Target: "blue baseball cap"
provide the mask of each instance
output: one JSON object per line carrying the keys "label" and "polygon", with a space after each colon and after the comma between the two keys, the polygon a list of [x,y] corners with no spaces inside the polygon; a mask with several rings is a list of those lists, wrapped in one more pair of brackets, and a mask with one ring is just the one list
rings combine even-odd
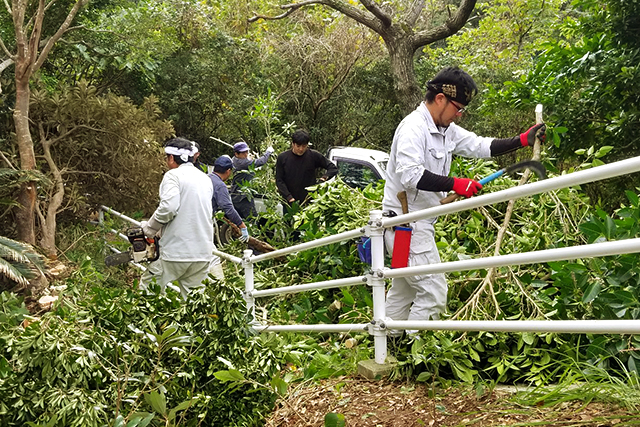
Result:
{"label": "blue baseball cap", "polygon": [[233,168],[233,164],[231,159],[228,155],[224,155],[217,158],[214,163],[214,166],[219,167],[225,170]]}
{"label": "blue baseball cap", "polygon": [[249,151],[249,147],[247,143],[243,141],[235,143],[233,147],[233,148],[235,152],[242,152]]}

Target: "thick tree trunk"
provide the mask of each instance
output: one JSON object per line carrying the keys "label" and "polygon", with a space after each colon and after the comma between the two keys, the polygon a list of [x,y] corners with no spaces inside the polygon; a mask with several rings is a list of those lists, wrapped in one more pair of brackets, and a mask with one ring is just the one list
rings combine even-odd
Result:
{"label": "thick tree trunk", "polygon": [[389,53],[391,69],[394,79],[396,87],[399,106],[401,107],[403,116],[405,116],[414,110],[423,99],[423,93],[417,82],[413,63],[414,59],[414,48],[410,43],[403,39],[397,37],[387,41],[386,45]]}
{"label": "thick tree trunk", "polygon": [[[22,170],[35,170],[36,166],[36,162],[32,139],[29,127],[29,101],[30,95],[29,82],[29,78],[21,79],[16,76],[16,106],[13,114],[16,133],[16,141],[18,146],[20,157],[20,165]],[[37,191],[35,182],[28,182],[21,187],[17,202],[21,205],[16,210],[15,216],[17,226],[18,240],[28,243],[35,246],[36,242],[35,229],[35,208]]]}

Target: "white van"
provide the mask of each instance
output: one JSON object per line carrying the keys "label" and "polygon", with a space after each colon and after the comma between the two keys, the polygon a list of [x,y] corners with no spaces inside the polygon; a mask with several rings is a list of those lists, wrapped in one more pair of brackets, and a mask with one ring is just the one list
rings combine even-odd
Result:
{"label": "white van", "polygon": [[389,158],[388,154],[378,150],[353,147],[343,147],[331,147],[327,152],[326,157],[334,163],[338,168],[338,176],[347,184],[356,188],[364,188],[372,182],[386,179],[386,169]]}

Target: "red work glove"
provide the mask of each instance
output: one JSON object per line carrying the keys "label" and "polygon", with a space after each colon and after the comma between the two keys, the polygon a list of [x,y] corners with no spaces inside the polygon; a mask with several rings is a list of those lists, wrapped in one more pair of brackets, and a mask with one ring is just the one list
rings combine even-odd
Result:
{"label": "red work glove", "polygon": [[457,194],[468,198],[476,194],[483,186],[478,182],[471,179],[463,178],[454,178],[453,191]]}
{"label": "red work glove", "polygon": [[531,127],[525,132],[520,135],[520,141],[523,147],[529,146],[533,146],[535,142],[536,134],[540,131],[540,139],[543,144],[546,138],[546,124],[538,124]]}

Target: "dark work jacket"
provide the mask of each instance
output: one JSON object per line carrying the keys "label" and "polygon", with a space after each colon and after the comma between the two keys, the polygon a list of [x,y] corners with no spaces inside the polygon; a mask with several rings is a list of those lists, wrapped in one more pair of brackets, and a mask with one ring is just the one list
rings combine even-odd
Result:
{"label": "dark work jacket", "polygon": [[248,169],[253,165],[256,169],[267,163],[271,152],[267,152],[257,159],[253,160],[249,159],[241,158],[234,156],[232,160],[235,171],[231,183],[230,195],[234,207],[240,216],[245,220],[250,216],[256,216],[257,212],[255,207],[255,203],[251,194],[246,194],[242,187],[247,182],[252,180],[254,176],[253,172]]}
{"label": "dark work jacket", "polygon": [[212,182],[213,186],[212,206],[214,215],[218,210],[222,210],[227,218],[236,225],[239,226],[244,222],[234,207],[232,203],[228,189],[226,185],[218,175],[214,173],[208,175]]}
{"label": "dark work jacket", "polygon": [[327,169],[323,177],[327,179],[331,178],[338,173],[337,167],[330,161],[320,153],[309,148],[302,156],[298,156],[290,150],[283,152],[277,157],[276,166],[276,185],[281,195],[287,200],[292,197],[301,204],[306,198],[308,193],[306,187],[311,186],[316,184],[315,172],[317,168]]}

